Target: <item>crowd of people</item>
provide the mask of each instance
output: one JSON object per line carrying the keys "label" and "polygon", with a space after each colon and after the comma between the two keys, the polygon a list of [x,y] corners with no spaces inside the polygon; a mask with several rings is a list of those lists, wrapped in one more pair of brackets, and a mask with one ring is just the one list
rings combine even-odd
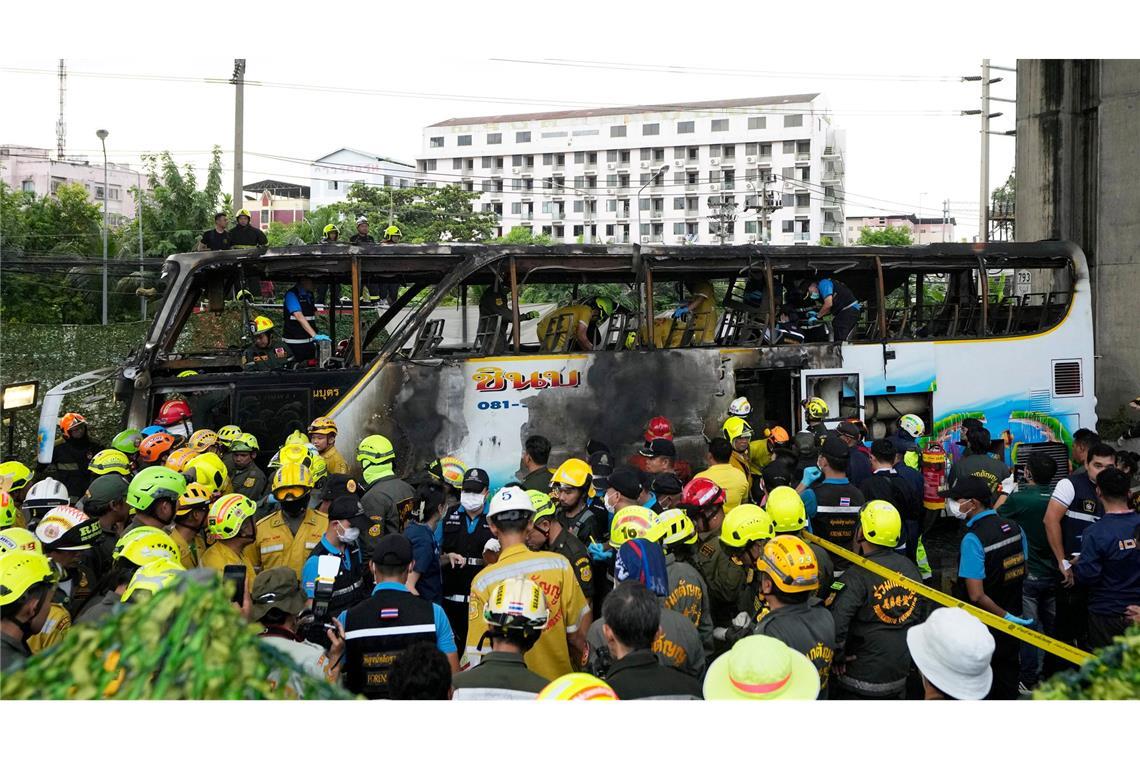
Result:
{"label": "crowd of people", "polygon": [[[830,411],[822,398],[804,400],[805,429],[791,436],[784,427],[757,422],[747,398],[739,398],[708,443],[705,463],[679,461],[669,419],[650,419],[636,454],[626,459],[599,440],[553,466],[551,441],[536,435],[523,440],[516,479],[493,491],[489,472],[447,454],[403,478],[391,440],[369,434],[346,459],[338,448],[336,421],[320,416],[267,457],[256,437],[234,426],[195,430],[168,400],[151,427],[118,433],[107,447],[91,438],[82,414],[64,414],[51,465],[0,464],[0,650],[5,671],[53,647],[73,625],[95,623],[170,586],[189,570],[213,571],[234,585],[235,603],[299,669],[371,699],[1013,699],[1068,663],[985,625],[962,609],[937,607],[892,574],[920,583],[931,575],[923,543],[943,513],[961,520],[955,595],[982,610],[1085,649],[1102,646],[1140,619],[1140,521],[1131,487],[1137,461],[1082,430],[1073,435],[1071,474],[1057,480],[1057,461],[1035,451],[1015,478],[980,419],[966,419],[933,504],[926,484],[924,422],[914,414],[901,417],[892,436],[870,441],[858,419],[828,427]],[[858,564],[821,548],[820,539],[859,555]]]}

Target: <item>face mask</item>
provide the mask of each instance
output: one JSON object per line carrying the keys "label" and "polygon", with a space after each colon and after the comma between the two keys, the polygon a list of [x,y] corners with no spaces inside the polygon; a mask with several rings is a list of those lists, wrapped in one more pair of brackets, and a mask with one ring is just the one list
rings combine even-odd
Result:
{"label": "face mask", "polygon": [[308,498],[296,499],[298,500],[281,501],[280,504],[282,511],[291,516],[295,516],[301,513],[308,505]]}
{"label": "face mask", "polygon": [[816,301],[820,300],[820,295],[818,291],[811,291],[809,294],[810,298],[814,301]]}
{"label": "face mask", "polygon": [[616,503],[617,497],[615,496],[611,498],[610,493],[607,493],[604,499],[604,504],[607,511],[612,514],[616,511]]}
{"label": "face mask", "polygon": [[338,524],[337,529],[337,535],[339,540],[344,543],[352,543],[356,542],[359,536],[359,529],[355,527],[351,527],[342,529]]}
{"label": "face mask", "polygon": [[960,502],[953,499],[948,499],[947,504],[949,513],[956,518],[961,520],[966,518],[966,514],[962,511]]}
{"label": "face mask", "polygon": [[460,503],[463,509],[470,513],[474,513],[480,511],[483,505],[483,495],[480,493],[475,493],[463,492],[460,496]]}

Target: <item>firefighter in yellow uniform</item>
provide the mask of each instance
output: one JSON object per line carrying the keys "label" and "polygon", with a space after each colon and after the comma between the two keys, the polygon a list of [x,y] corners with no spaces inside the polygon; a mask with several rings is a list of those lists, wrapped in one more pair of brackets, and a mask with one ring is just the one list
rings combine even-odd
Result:
{"label": "firefighter in yellow uniform", "polygon": [[210,504],[219,494],[196,482],[188,485],[185,493],[179,498],[174,522],[169,529],[169,535],[179,549],[181,566],[188,570],[197,568],[200,557],[205,553],[206,545],[200,532],[206,521]]}
{"label": "firefighter in yellow uniform", "polygon": [[300,577],[305,562],[314,548],[319,544],[328,527],[328,516],[308,507],[313,486],[313,475],[310,469],[299,463],[286,463],[275,473],[271,485],[271,492],[280,507],[256,523],[255,540],[246,551],[248,559],[261,571],[283,566],[291,568]]}
{"label": "firefighter in yellow uniform", "polygon": [[207,520],[207,534],[215,539],[200,558],[199,567],[212,569],[221,574],[227,565],[244,565],[246,569],[246,588],[251,589],[256,570],[243,551],[254,541],[255,531],[253,519],[257,505],[247,497],[237,494],[229,494],[218,499],[211,504]]}
{"label": "firefighter in yellow uniform", "polygon": [[463,660],[470,666],[476,665],[490,648],[486,641],[487,623],[483,615],[492,589],[506,579],[518,577],[531,580],[546,594],[550,616],[549,621],[536,643],[524,656],[526,667],[543,678],[553,679],[574,671],[573,663],[581,660],[585,650],[585,634],[592,620],[591,611],[570,561],[563,555],[547,551],[531,551],[524,542],[533,522],[535,508],[529,496],[518,486],[506,486],[492,498],[487,514],[491,527],[501,547],[498,561],[482,569],[472,581],[469,599],[469,624]]}
{"label": "firefighter in yellow uniform", "polygon": [[752,448],[752,427],[741,417],[730,416],[722,426],[722,435],[732,446],[733,452],[730,464],[741,472],[746,478],[748,485],[748,493],[751,493],[753,481]]}
{"label": "firefighter in yellow uniform", "polygon": [[548,352],[570,350],[594,350],[601,339],[599,323],[612,315],[615,307],[613,300],[607,297],[595,297],[585,303],[568,305],[551,311],[539,321],[536,330],[543,350]]}
{"label": "firefighter in yellow uniform", "polygon": [[337,449],[335,443],[338,430],[336,423],[330,417],[318,417],[312,421],[308,429],[309,442],[315,446],[325,463],[329,474],[348,474],[349,467],[347,462]]}
{"label": "firefighter in yellow uniform", "polygon": [[715,305],[716,299],[712,284],[706,280],[697,280],[684,283],[692,296],[691,300],[678,306],[670,317],[656,318],[654,326],[654,342],[658,348],[665,347],[666,341],[669,347],[677,347],[681,345],[687,326],[686,322],[691,320],[693,327],[691,345],[712,344],[715,340],[717,317]]}

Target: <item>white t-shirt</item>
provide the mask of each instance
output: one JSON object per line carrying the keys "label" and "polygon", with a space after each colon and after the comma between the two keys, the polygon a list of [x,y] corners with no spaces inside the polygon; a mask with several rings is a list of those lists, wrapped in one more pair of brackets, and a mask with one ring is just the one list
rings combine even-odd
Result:
{"label": "white t-shirt", "polygon": [[1066,508],[1070,506],[1075,497],[1075,490],[1070,478],[1063,478],[1057,484],[1052,494],[1051,498],[1056,500],[1065,506]]}
{"label": "white t-shirt", "polygon": [[[324,649],[308,641],[299,642],[275,636],[268,636],[261,639],[264,643],[280,651],[292,659],[298,667],[311,677],[322,680],[328,680],[327,669],[330,665]],[[303,688],[297,675],[293,672],[284,684],[280,684],[280,673],[275,668],[268,676],[275,689],[279,685],[300,698],[304,698]]]}

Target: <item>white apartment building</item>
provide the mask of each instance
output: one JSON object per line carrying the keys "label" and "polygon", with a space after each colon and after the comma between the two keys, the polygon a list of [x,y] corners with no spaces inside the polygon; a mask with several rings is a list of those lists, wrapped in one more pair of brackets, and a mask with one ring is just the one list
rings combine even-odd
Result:
{"label": "white apartment building", "polygon": [[310,207],[314,210],[346,199],[349,188],[355,183],[359,182],[369,185],[399,187],[411,187],[414,182],[415,167],[411,164],[349,148],[342,148],[312,161],[310,168]]}
{"label": "white apartment building", "polygon": [[482,194],[475,208],[499,215],[501,235],[520,225],[564,242],[697,244],[767,242],[784,245],[818,243],[821,234],[843,243],[844,131],[835,128],[820,94],[796,95],[450,119],[425,127],[417,167],[421,182],[428,184],[456,183]]}
{"label": "white apartment building", "polygon": [[62,160],[54,159],[47,149],[8,144],[0,146],[0,179],[12,189],[32,193],[37,197],[56,196],[57,188],[64,184],[77,183],[85,187],[90,199],[102,205],[106,193],[108,214],[112,223],[117,224],[134,218],[136,213],[136,200],[129,190],[146,184],[146,177],[126,164],[108,162],[106,189],[104,185],[104,167],[102,163],[93,163],[80,156],[72,156]]}
{"label": "white apartment building", "polygon": [[956,222],[953,216],[945,220],[941,217],[921,217],[911,214],[905,215],[854,216],[846,218],[846,238],[849,243],[856,243],[863,227],[868,227],[874,230],[880,230],[889,227],[902,227],[910,232],[914,244],[924,245],[933,243],[956,242]]}

